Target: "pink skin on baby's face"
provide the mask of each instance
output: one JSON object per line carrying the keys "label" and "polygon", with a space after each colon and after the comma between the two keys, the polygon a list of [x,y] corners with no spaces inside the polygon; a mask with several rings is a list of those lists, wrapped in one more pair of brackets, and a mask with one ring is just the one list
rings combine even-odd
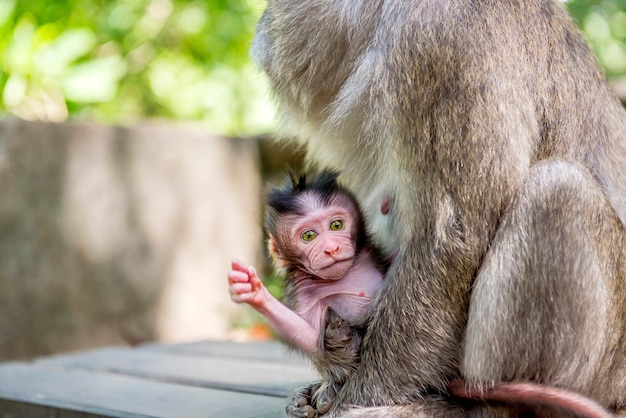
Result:
{"label": "pink skin on baby's face", "polygon": [[315,276],[327,280],[337,280],[343,277],[353,264],[355,253],[355,245],[353,235],[353,226],[354,214],[343,205],[330,205],[311,208],[306,215],[298,218],[291,229],[290,234],[295,250],[300,256],[301,263],[306,270]]}

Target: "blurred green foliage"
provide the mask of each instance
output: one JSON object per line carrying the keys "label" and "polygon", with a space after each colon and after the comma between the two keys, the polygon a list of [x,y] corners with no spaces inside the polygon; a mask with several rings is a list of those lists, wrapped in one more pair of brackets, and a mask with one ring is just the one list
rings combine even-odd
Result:
{"label": "blurred green foliage", "polygon": [[[0,114],[12,113],[27,119],[62,121],[69,117],[124,124],[148,117],[157,117],[205,121],[215,132],[227,134],[252,134],[271,130],[274,118],[268,99],[266,80],[248,59],[248,52],[256,22],[267,2],[260,0],[0,0]],[[566,5],[585,33],[610,77],[624,76],[626,72],[626,0],[568,0]]]}
{"label": "blurred green foliage", "polygon": [[568,0],[566,5],[576,22],[580,26],[603,66],[609,77],[622,77],[626,75],[626,0]]}
{"label": "blurred green foliage", "polygon": [[0,88],[2,92],[0,112],[10,112],[27,119],[61,121],[71,117],[118,123],[130,123],[144,117],[161,117],[185,120],[203,120],[217,132],[229,134],[248,134],[270,130],[273,122],[273,111],[268,102],[265,80],[247,56],[256,23],[266,4],[261,0],[0,0]]}

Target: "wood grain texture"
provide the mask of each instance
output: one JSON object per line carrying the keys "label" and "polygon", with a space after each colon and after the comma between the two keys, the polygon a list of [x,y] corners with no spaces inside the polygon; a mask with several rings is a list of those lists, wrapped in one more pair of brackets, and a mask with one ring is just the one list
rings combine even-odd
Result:
{"label": "wood grain texture", "polygon": [[279,343],[257,343],[245,344],[205,341],[191,344],[152,344],[133,349],[114,347],[42,358],[31,363],[13,362],[0,364],[0,418],[45,417],[89,418],[99,417],[280,417],[286,399],[293,389],[316,379],[316,374],[306,362],[285,352]]}
{"label": "wood grain texture", "polygon": [[140,377],[158,381],[170,382],[185,385],[219,389],[281,397],[288,396],[293,388],[315,378],[315,374],[310,368],[292,363],[264,362],[252,359],[245,360],[214,356],[206,357],[192,356],[147,350],[136,350],[124,348],[106,348],[82,353],[48,358],[37,361],[37,365],[51,367],[55,366],[70,369],[78,369]]}

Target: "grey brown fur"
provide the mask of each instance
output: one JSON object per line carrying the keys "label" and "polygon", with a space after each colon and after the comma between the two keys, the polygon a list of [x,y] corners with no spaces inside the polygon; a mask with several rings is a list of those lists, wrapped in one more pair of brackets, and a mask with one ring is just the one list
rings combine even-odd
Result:
{"label": "grey brown fur", "polygon": [[[253,56],[269,75],[281,111],[284,134],[306,145],[309,165],[341,170],[343,183],[357,196],[373,240],[388,256],[398,248],[381,292],[373,306],[359,364],[339,393],[333,412],[345,411],[349,406],[383,406],[350,411],[354,416],[515,416],[524,412],[513,408],[458,404],[446,396],[449,380],[460,376],[479,386],[501,381],[530,381],[576,391],[615,411],[623,410],[626,398],[626,113],[611,90],[592,54],[562,5],[553,0],[366,0],[270,0],[253,44]],[[381,215],[381,201],[392,199],[389,215]]]}
{"label": "grey brown fur", "polygon": [[[322,414],[326,413],[331,408],[335,401],[337,393],[350,375],[355,371],[359,361],[362,340],[363,328],[357,324],[353,325],[342,318],[329,308],[326,315],[324,333],[321,337],[322,345],[318,351],[306,354],[309,358],[321,377],[321,381],[306,386],[295,391],[286,408],[288,415],[295,417],[304,417],[315,416],[316,412]],[[290,297],[286,297],[284,301],[285,305],[292,308],[295,306]],[[311,404],[311,408],[306,407]]]}

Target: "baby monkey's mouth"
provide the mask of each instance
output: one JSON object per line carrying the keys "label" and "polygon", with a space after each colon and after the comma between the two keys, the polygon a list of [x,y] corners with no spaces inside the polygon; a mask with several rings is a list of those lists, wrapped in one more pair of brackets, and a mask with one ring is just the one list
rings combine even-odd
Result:
{"label": "baby monkey's mouth", "polygon": [[335,260],[327,265],[318,269],[317,275],[321,276],[322,280],[335,281],[342,278],[351,267],[353,263],[353,257],[349,257]]}
{"label": "baby monkey's mouth", "polygon": [[320,270],[323,270],[330,269],[341,264],[348,262],[352,262],[354,258],[353,256],[348,256],[346,257],[334,259],[330,262],[320,268]]}

